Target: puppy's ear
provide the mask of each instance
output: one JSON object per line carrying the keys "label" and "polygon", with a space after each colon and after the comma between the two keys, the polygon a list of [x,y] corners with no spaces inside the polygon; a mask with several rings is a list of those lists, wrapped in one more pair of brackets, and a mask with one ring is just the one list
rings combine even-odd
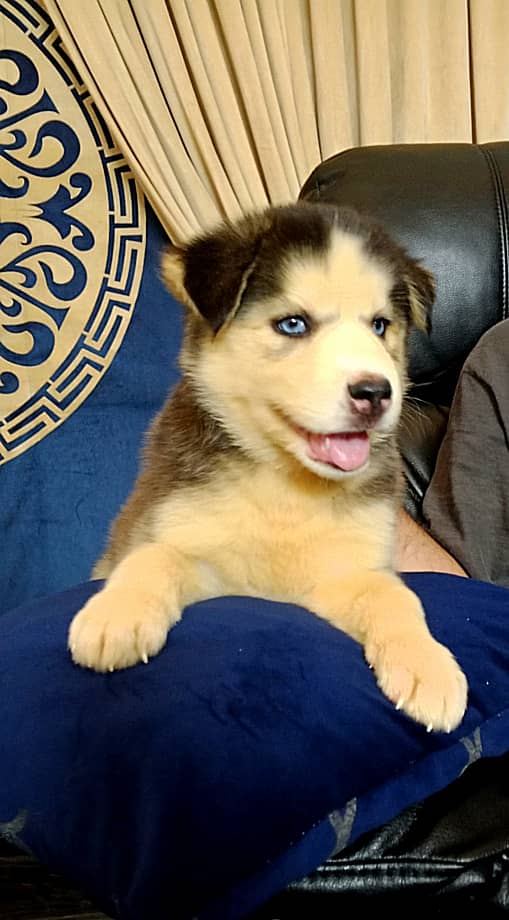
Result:
{"label": "puppy's ear", "polygon": [[435,299],[435,284],[433,276],[415,261],[409,258],[407,269],[405,273],[405,283],[407,287],[411,321],[417,328],[429,333],[431,329],[431,317],[432,309]]}
{"label": "puppy's ear", "polygon": [[161,264],[161,272],[162,278],[167,288],[180,303],[189,308],[195,308],[186,290],[184,281],[185,273],[185,261],[186,249],[170,244],[163,253]]}
{"label": "puppy's ear", "polygon": [[207,322],[216,334],[228,320],[233,318],[239,307],[258,254],[266,221],[261,216],[257,219],[245,219],[236,225],[223,225],[216,231],[193,241],[185,248],[170,247],[162,258],[162,276],[168,288],[185,306],[198,312]]}

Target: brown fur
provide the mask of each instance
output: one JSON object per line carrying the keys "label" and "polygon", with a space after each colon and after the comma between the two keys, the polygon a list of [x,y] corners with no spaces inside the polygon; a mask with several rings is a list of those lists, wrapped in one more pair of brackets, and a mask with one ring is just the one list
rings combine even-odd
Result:
{"label": "brown fur", "polygon": [[[101,671],[127,667],[158,652],[185,605],[218,594],[250,594],[302,604],[361,641],[383,691],[412,717],[435,729],[449,730],[461,720],[466,702],[466,680],[449,652],[430,636],[419,600],[393,572],[394,521],[402,482],[396,432],[406,380],[406,339],[411,324],[427,329],[434,292],[432,278],[378,226],[349,210],[320,205],[300,204],[248,216],[234,225],[225,224],[180,250],[171,247],[162,261],[164,281],[188,309],[181,358],[183,378],[153,424],[147,440],[143,468],[132,495],[113,526],[108,548],[94,571],[108,583],[73,620],[69,642],[75,662]],[[360,432],[369,443],[369,459],[352,469],[314,455],[313,442],[328,451],[327,432]],[[391,391],[381,410],[351,396],[352,386],[367,380],[388,382]],[[304,331],[297,338],[279,327],[282,318],[298,317]],[[391,324],[378,336],[373,323],[384,316]]]}

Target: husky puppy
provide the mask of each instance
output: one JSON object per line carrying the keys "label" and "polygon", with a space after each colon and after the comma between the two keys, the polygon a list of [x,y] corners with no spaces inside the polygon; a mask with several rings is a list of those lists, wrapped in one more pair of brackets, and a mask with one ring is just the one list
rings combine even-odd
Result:
{"label": "husky puppy", "polygon": [[188,308],[181,358],[182,378],[150,429],[141,472],[132,494],[114,524],[106,551],[93,572],[107,583],[74,618],[68,639],[74,662],[103,672],[128,667],[158,654],[186,605],[217,595],[251,595],[303,605],[361,643],[381,689],[394,704],[430,730],[451,731],[463,718],[467,695],[466,679],[450,652],[430,635],[419,598],[404,585],[393,569],[396,515],[402,487],[397,430],[406,382],[406,343],[410,326],[427,329],[434,295],[433,278],[376,224],[349,210],[327,205],[301,203],[267,210],[224,225],[181,248],[169,247],[161,266],[167,287]]}

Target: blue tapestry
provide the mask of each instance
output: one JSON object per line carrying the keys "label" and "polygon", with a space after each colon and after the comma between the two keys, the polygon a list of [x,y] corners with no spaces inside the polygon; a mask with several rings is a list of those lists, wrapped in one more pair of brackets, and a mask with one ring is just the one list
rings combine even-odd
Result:
{"label": "blue tapestry", "polygon": [[0,237],[0,463],[8,461],[37,443],[76,410],[97,384],[121,344],[131,318],[143,268],[145,219],[143,199],[125,162],[108,133],[88,93],[70,63],[49,20],[36,4],[1,0],[0,15],[7,46],[0,51],[0,198],[2,214]]}
{"label": "blue tapestry", "polygon": [[103,546],[109,525],[132,486],[144,430],[176,377],[175,359],[180,338],[180,311],[159,280],[159,260],[165,237],[68,56],[47,14],[32,0],[0,0],[0,205],[0,526],[3,538],[0,613],[24,601],[86,579]]}

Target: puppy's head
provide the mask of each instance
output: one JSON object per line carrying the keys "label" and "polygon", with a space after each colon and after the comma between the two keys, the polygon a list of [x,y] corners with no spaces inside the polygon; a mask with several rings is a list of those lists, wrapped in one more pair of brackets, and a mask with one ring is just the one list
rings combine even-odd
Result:
{"label": "puppy's head", "polygon": [[339,479],[368,469],[374,453],[397,426],[406,382],[406,340],[411,325],[427,330],[435,292],[432,277],[377,225],[350,210],[327,205],[301,203],[253,214],[234,224],[225,224],[181,249],[172,248],[163,257],[163,276],[172,293],[189,308],[187,332],[181,359],[184,370],[193,380],[201,402],[247,452],[265,461],[276,462],[290,457],[324,478]]}

